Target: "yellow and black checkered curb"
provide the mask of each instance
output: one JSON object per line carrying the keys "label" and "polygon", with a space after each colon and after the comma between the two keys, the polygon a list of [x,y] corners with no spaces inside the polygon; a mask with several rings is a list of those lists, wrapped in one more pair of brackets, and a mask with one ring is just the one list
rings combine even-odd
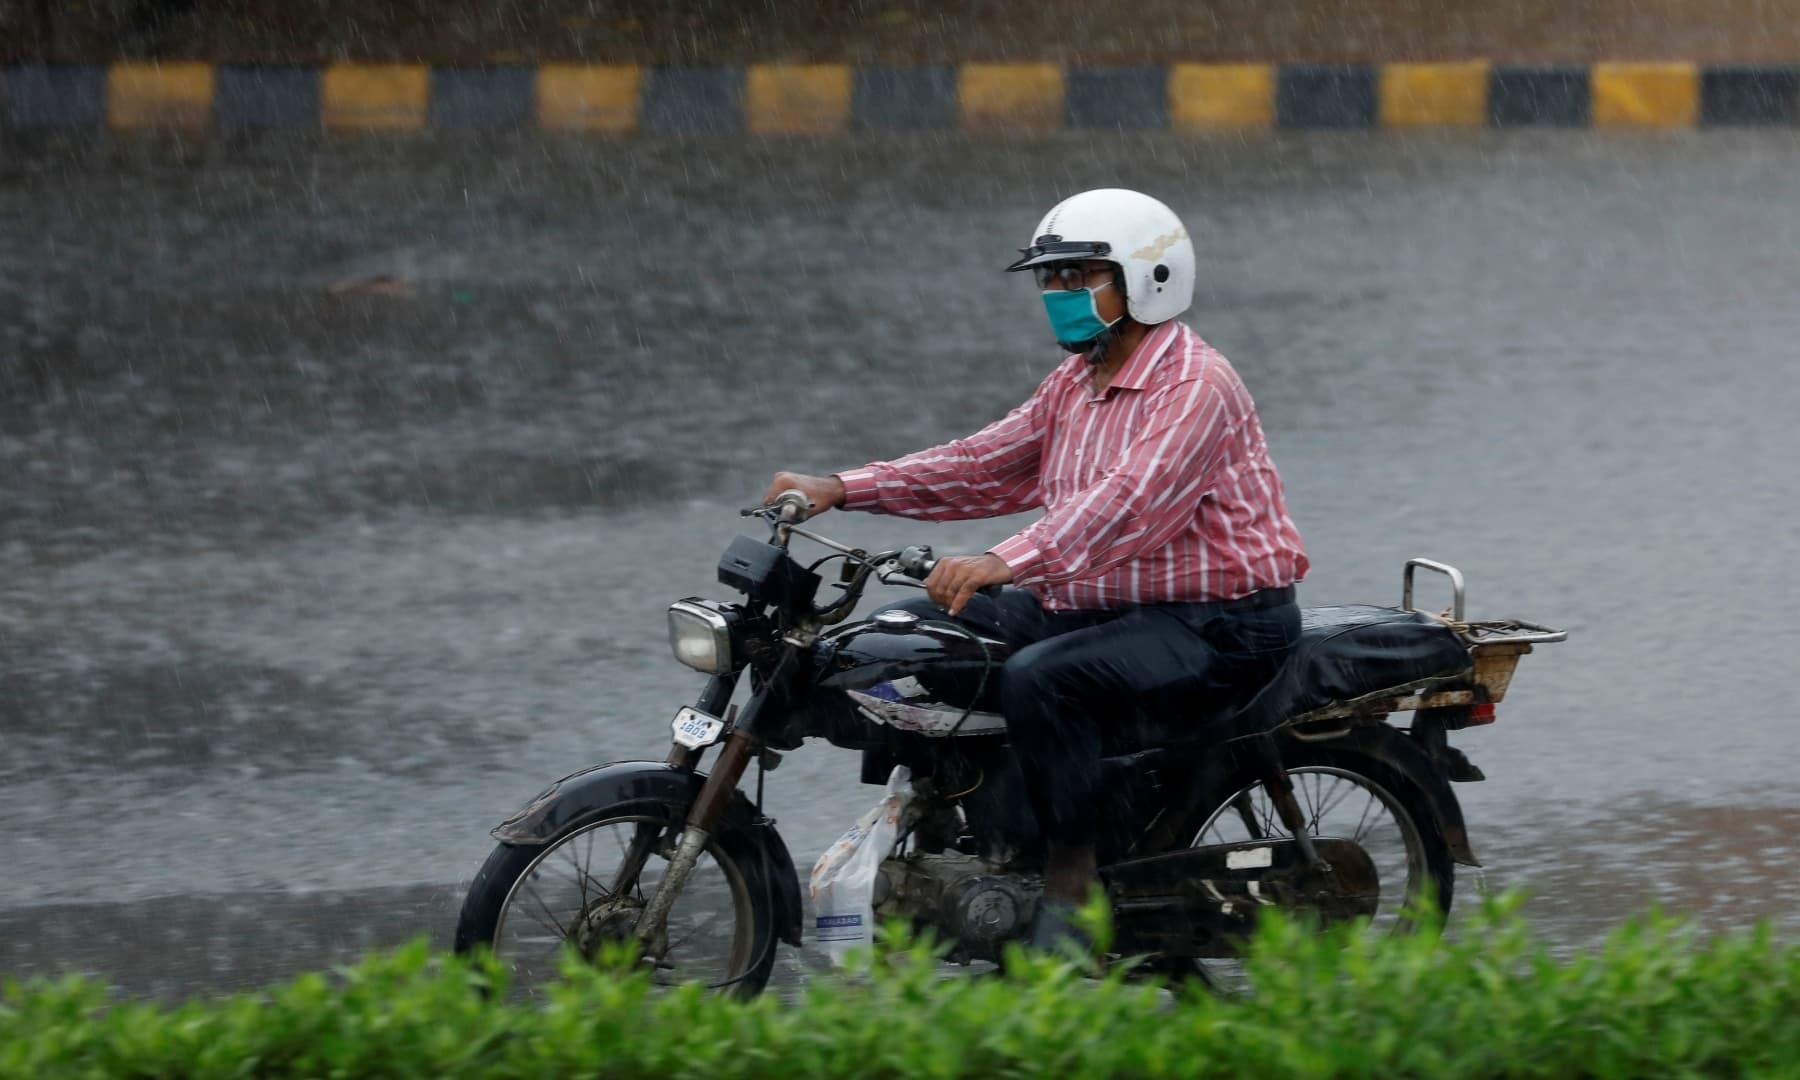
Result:
{"label": "yellow and black checkered curb", "polygon": [[316,128],[332,131],[523,128],[579,132],[830,134],[850,131],[949,130],[980,132],[1076,130],[1361,129],[1416,127],[1628,127],[1677,128],[1795,124],[1800,65],[1702,65],[1684,62],[1610,62],[1570,67],[1520,67],[1480,61],[1339,66],[1185,63],[1124,67],[1092,67],[1045,63],[969,63],[956,66],[877,67],[827,63],[704,68],[553,64],[531,67],[447,68],[405,64],[338,64],[322,68],[236,66],[167,61],[93,66],[0,68],[0,125],[13,129],[74,128],[222,130]]}

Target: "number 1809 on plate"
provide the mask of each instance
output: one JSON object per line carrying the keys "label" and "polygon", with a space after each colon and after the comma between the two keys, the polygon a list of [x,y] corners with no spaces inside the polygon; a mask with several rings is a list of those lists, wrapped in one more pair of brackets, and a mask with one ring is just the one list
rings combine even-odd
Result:
{"label": "number 1809 on plate", "polygon": [[724,723],[721,719],[707,715],[691,707],[683,707],[675,715],[671,724],[673,742],[687,748],[698,750],[716,743],[724,732]]}

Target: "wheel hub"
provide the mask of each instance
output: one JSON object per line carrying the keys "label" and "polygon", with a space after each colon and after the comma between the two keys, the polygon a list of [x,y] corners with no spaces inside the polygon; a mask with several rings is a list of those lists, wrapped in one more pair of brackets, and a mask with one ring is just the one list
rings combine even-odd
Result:
{"label": "wheel hub", "polygon": [[1313,909],[1327,924],[1355,918],[1372,918],[1377,912],[1381,896],[1380,872],[1367,851],[1355,841],[1325,838],[1314,842],[1330,852],[1330,871],[1322,874],[1302,869],[1293,884],[1294,893],[1300,904]]}
{"label": "wheel hub", "polygon": [[591,960],[597,958],[603,945],[609,942],[624,942],[632,937],[644,906],[635,896],[623,895],[600,900],[588,906],[579,917],[571,935],[572,942],[584,958]]}

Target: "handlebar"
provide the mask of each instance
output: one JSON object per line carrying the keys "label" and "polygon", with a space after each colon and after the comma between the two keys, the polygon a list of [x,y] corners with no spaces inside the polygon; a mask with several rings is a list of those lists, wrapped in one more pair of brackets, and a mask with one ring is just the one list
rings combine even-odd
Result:
{"label": "handlebar", "polygon": [[740,516],[748,517],[757,516],[776,524],[795,525],[806,521],[810,515],[812,504],[806,494],[798,489],[790,488],[780,493],[773,502],[763,506],[748,508],[740,511]]}
{"label": "handlebar", "polygon": [[[805,493],[797,489],[789,489],[779,494],[771,504],[740,510],[741,516],[762,518],[771,524],[781,547],[786,547],[789,537],[797,535],[833,549],[861,566],[855,578],[846,585],[844,594],[837,603],[815,610],[814,614],[828,624],[846,618],[871,576],[885,584],[922,588],[939,561],[929,545],[913,545],[893,551],[871,553],[797,527],[810,516],[812,505]],[[996,598],[1004,587],[992,584],[979,590],[984,595]]]}

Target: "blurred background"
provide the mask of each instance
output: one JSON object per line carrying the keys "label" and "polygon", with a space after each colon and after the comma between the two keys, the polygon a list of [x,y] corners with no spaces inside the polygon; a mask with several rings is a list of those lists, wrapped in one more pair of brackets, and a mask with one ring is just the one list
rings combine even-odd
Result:
{"label": "blurred background", "polygon": [[1439,60],[1484,57],[1516,62],[1669,59],[1733,63],[1792,63],[1800,53],[1800,19],[1791,0],[1508,0],[1498,3],[1452,0],[1141,0],[1128,12],[1078,0],[1039,0],[1026,9],[996,0],[955,3],[944,0],[849,0],[839,3],[778,3],[773,0],[208,0],[3,0],[0,4],[0,57],[65,63],[149,56],[280,63],[318,62],[349,57],[464,63],[578,59],[668,64],[792,60],[909,63],[1004,59],[1332,61]]}
{"label": "blurred background", "polygon": [[[1520,885],[1545,936],[1573,948],[1655,901],[1716,927],[1797,917],[1795,723],[1784,685],[1800,640],[1793,612],[1800,197],[1790,65],[1800,60],[1800,4],[1771,0],[1481,4],[1380,0],[1001,4],[644,2],[421,3],[0,0],[0,66],[33,74],[145,59],[304,67],[368,59],[451,66],[572,62],[727,68],[766,60],[909,66],[992,60],[1104,65],[1229,61],[1325,65],[1473,59],[1568,68],[1615,60],[1744,65],[1772,75],[1774,122],[1754,127],[1175,131],[1114,128],[583,135],[516,129],[358,133],[5,127],[0,145],[0,973],[87,971],[162,997],[259,983],[422,934],[444,944],[493,826],[552,779],[597,761],[663,754],[669,717],[700,685],[668,656],[662,610],[674,598],[719,593],[712,566],[775,469],[839,469],[971,432],[1022,399],[1058,359],[1031,285],[999,272],[1053,202],[1091,186],[1137,187],[1167,201],[1188,222],[1201,262],[1192,326],[1234,361],[1254,395],[1314,565],[1302,603],[1398,603],[1403,560],[1429,555],[1466,571],[1472,612],[1564,625],[1572,638],[1526,658],[1495,724],[1456,739],[1490,779],[1459,788],[1483,871],[1462,873],[1459,895]],[[771,809],[803,869],[874,799],[850,753],[819,745],[795,753],[769,783]],[[979,551],[1019,521],[937,527],[846,515],[824,527],[853,539]]]}

